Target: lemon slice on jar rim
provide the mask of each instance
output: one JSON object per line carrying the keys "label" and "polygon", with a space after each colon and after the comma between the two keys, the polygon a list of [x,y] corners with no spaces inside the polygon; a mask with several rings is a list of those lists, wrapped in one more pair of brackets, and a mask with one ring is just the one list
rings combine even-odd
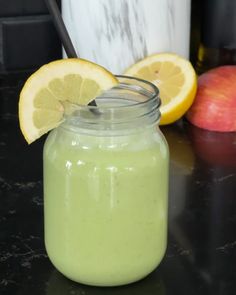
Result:
{"label": "lemon slice on jar rim", "polygon": [[43,66],[28,78],[23,87],[20,94],[19,105],[19,118],[20,128],[26,140],[30,144],[44,134],[56,127],[63,121],[64,109],[64,102],[70,102],[75,104],[86,105],[103,92],[117,85],[118,81],[114,75],[101,66],[83,59],[72,58],[70,59],[63,59],[51,62]]}

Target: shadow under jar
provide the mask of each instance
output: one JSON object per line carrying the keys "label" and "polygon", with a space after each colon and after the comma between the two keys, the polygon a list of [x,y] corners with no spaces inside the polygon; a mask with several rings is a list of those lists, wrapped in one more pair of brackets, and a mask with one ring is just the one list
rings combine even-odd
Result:
{"label": "shadow under jar", "polygon": [[157,88],[149,82],[130,77],[118,76],[119,85],[96,99],[97,106],[74,106],[75,110],[60,126],[50,132],[44,147],[44,184],[45,240],[48,256],[56,268],[63,274],[74,281],[90,285],[103,286],[115,286],[130,283],[141,279],[153,271],[159,264],[165,253],[167,240],[168,169],[169,165],[169,155],[167,143],[158,126],[160,115],[159,109],[160,101]]}

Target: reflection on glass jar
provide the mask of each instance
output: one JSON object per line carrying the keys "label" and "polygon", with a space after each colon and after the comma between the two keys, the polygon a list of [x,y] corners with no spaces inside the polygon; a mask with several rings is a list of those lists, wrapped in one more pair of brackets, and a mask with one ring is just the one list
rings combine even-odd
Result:
{"label": "reflection on glass jar", "polygon": [[76,111],[59,127],[50,133],[44,148],[44,186],[45,208],[45,235],[47,252],[51,260],[58,270],[71,279],[85,284],[110,286],[125,284],[141,279],[154,270],[160,262],[166,249],[167,224],[168,156],[168,148],[165,140],[157,125],[160,116],[158,90],[150,83],[132,78],[120,77],[120,84],[102,97],[95,99],[99,108],[88,106],[78,106]]}

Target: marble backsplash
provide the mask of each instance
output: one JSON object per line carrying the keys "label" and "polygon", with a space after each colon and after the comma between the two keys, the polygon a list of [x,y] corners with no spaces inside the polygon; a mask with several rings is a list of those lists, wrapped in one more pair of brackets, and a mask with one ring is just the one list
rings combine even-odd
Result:
{"label": "marble backsplash", "polygon": [[100,64],[116,74],[122,74],[126,68],[144,57],[154,53],[163,52],[174,52],[188,58],[189,54],[190,12],[191,0],[104,0],[62,0],[62,14],[73,43],[79,56],[90,60]]}

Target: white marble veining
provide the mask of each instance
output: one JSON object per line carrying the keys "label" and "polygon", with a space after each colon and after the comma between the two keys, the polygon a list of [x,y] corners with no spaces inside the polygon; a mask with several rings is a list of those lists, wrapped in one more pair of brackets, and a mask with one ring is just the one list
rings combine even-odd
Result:
{"label": "white marble veining", "polygon": [[98,63],[107,68],[116,74],[121,74],[128,67],[140,59],[148,55],[159,52],[174,52],[188,58],[189,54],[190,9],[191,0],[62,0],[62,14],[73,43],[79,56]]}

